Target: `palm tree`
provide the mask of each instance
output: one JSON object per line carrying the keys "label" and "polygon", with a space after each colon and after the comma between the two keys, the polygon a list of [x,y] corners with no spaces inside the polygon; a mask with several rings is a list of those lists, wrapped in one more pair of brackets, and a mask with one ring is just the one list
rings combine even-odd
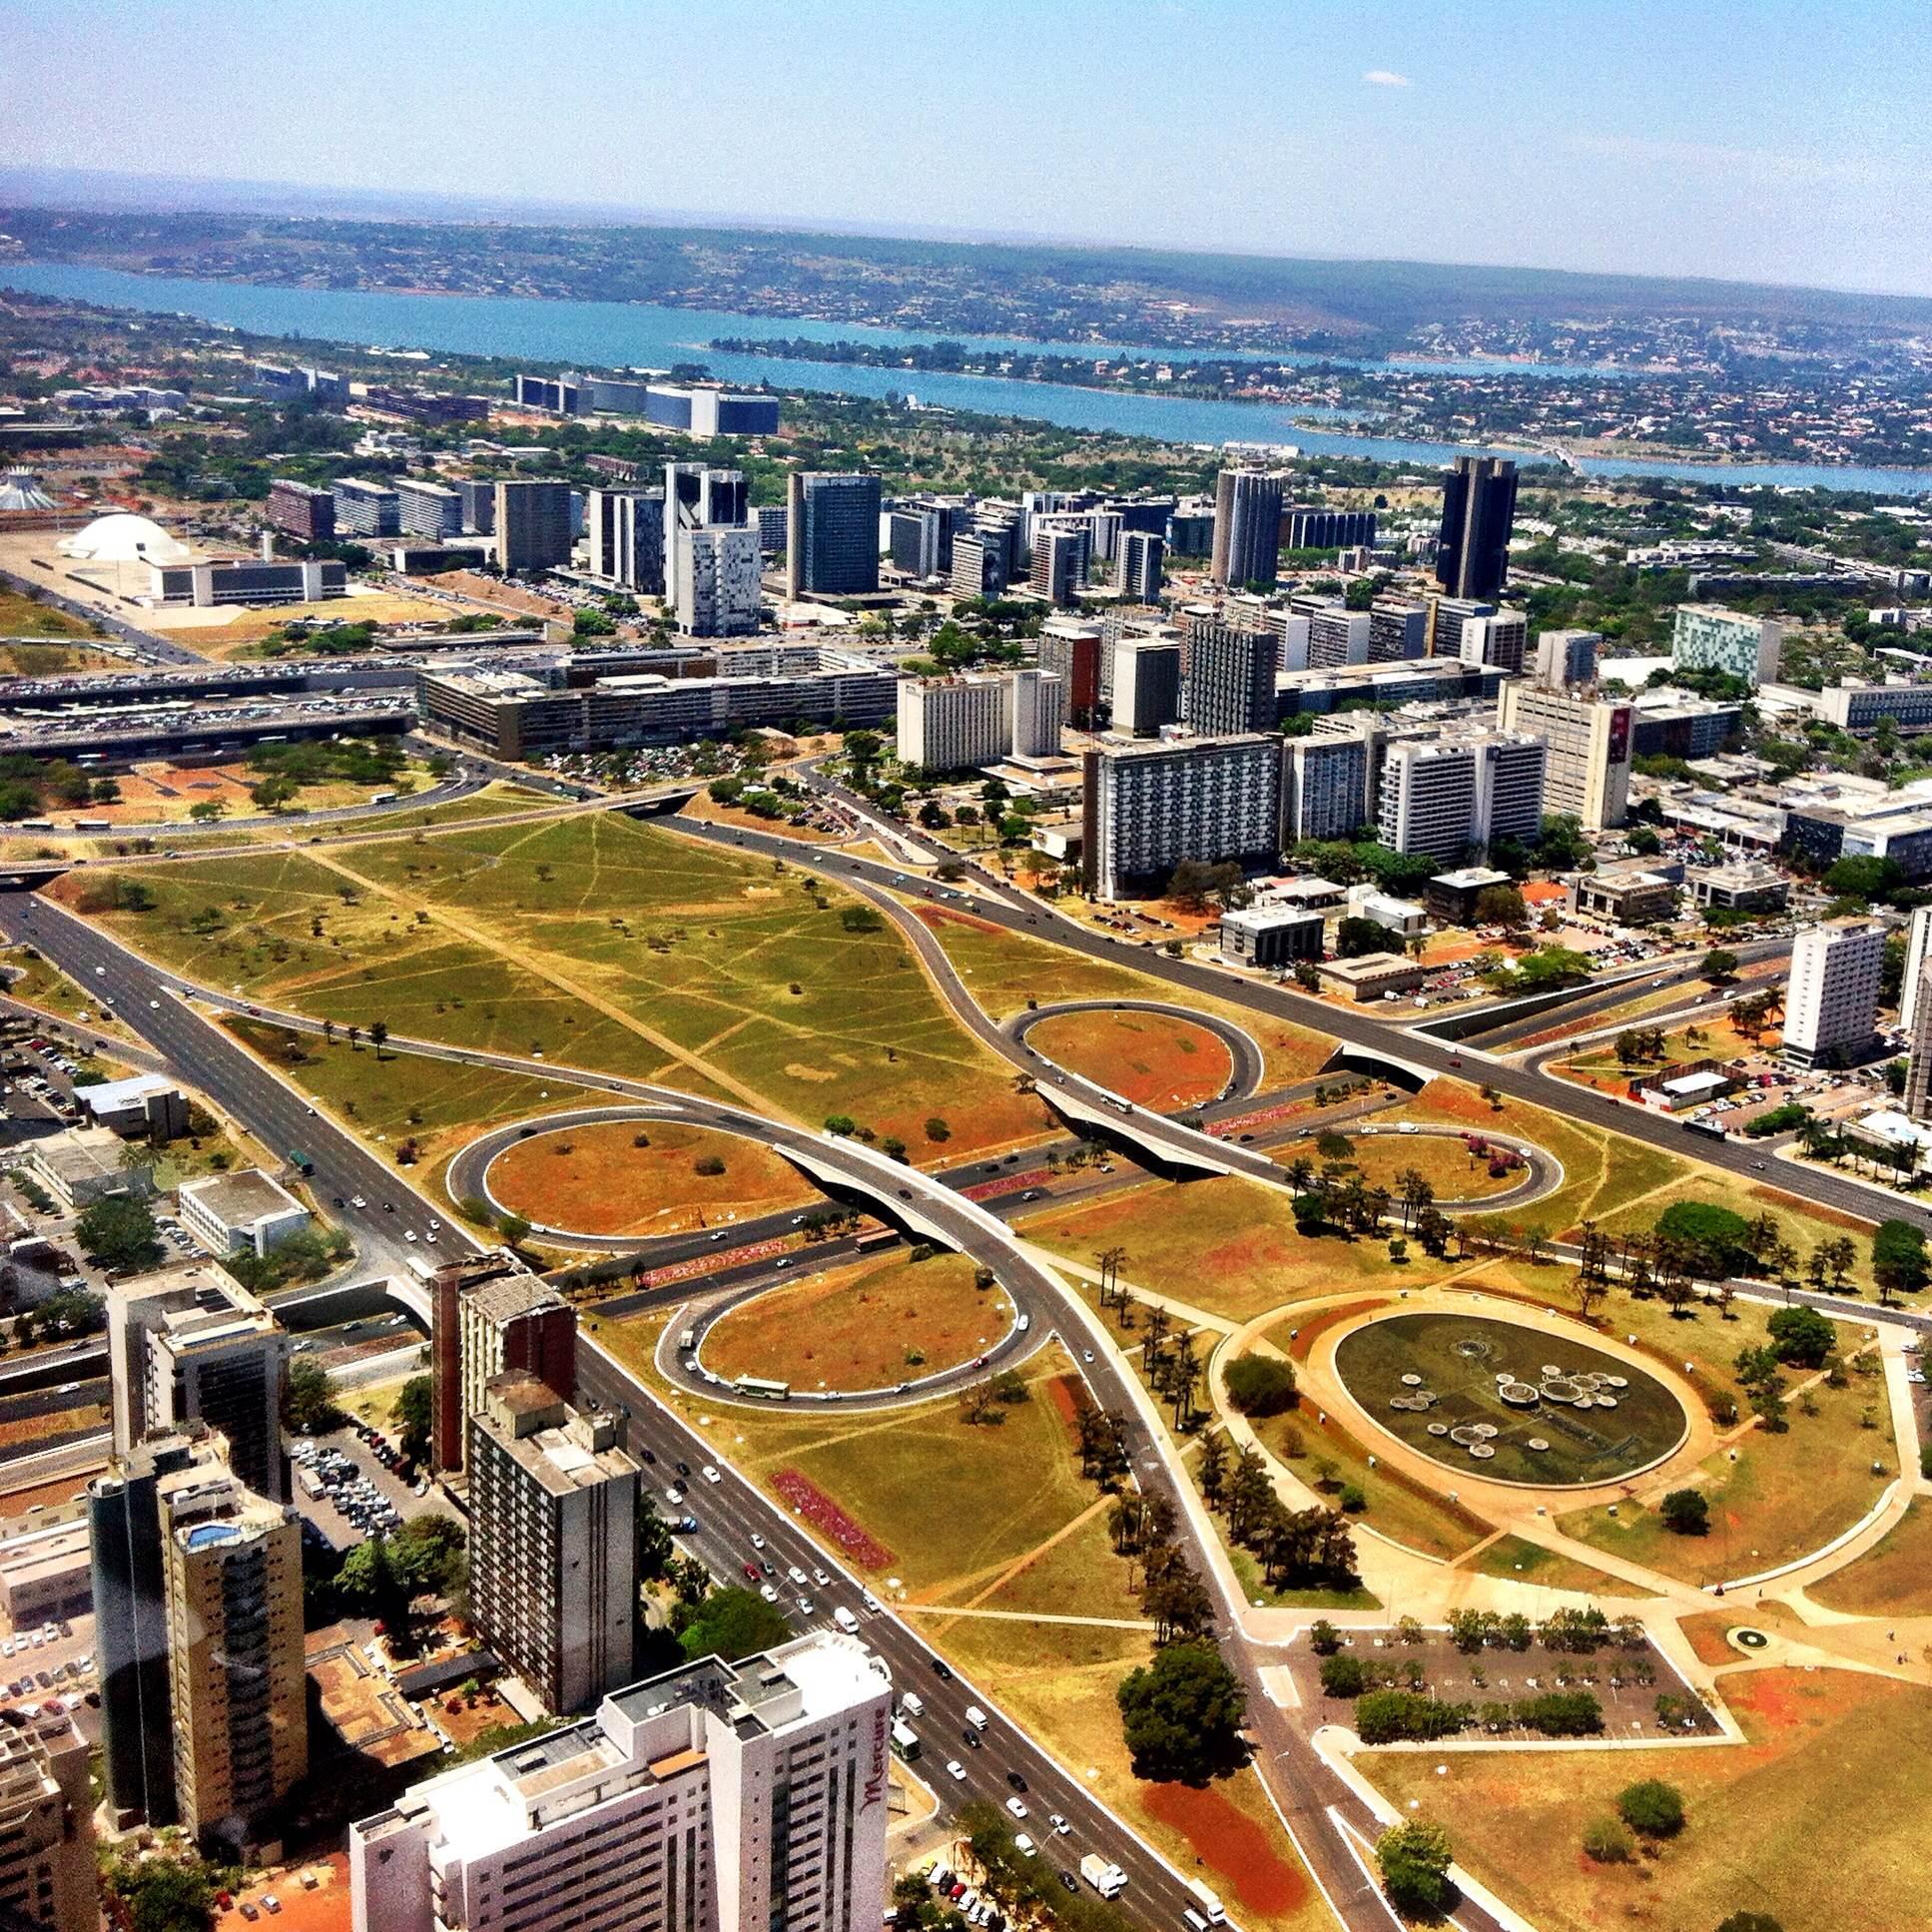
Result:
{"label": "palm tree", "polygon": [[1166,1392],[1173,1403],[1175,1428],[1181,1428],[1185,1418],[1191,1415],[1194,1394],[1200,1379],[1200,1365],[1193,1352],[1192,1334],[1183,1334],[1168,1368]]}

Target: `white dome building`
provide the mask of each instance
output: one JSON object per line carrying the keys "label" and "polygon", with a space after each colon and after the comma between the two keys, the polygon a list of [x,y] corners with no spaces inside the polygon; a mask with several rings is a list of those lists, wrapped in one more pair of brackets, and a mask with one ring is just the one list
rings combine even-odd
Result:
{"label": "white dome building", "polygon": [[114,512],[95,519],[75,535],[62,539],[56,546],[60,553],[74,560],[101,563],[185,564],[194,561],[191,550],[150,518],[127,512]]}

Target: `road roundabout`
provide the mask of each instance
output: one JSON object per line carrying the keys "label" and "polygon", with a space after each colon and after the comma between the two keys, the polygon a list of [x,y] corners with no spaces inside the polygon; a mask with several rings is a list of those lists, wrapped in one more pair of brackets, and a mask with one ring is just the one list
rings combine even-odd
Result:
{"label": "road roundabout", "polygon": [[[1163,1108],[1250,1097],[1260,1089],[1266,1068],[1262,1047],[1248,1031],[1219,1015],[1170,1002],[1141,999],[1090,999],[1055,1002],[1025,1009],[1005,1021],[1004,1030],[1012,1040],[1049,1065],[1078,1074],[1141,1104]],[[1186,1081],[1192,1091],[1135,1093],[1113,1076],[1118,1062],[1143,1049],[1149,1058],[1127,1062],[1126,1068],[1158,1086]],[[1084,1039],[1074,1029],[1084,1018],[1089,1034]],[[1035,1031],[1042,1042],[1028,1045]]]}

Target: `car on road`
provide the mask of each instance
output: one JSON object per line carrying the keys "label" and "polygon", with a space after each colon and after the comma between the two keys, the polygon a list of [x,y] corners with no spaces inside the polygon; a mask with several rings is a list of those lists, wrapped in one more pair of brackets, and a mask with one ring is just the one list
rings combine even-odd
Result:
{"label": "car on road", "polygon": [[1022,1792],[1027,1789],[1026,1781],[1021,1773],[1010,1769],[1006,1774],[1006,1781],[1013,1790]]}
{"label": "car on road", "polygon": [[763,1600],[769,1604],[776,1605],[779,1601],[779,1593],[773,1585],[766,1583],[761,1586],[759,1594]]}
{"label": "car on road", "polygon": [[747,1580],[755,1584],[760,1580],[761,1573],[756,1565],[751,1563],[747,1563],[742,1566],[743,1573]]}
{"label": "car on road", "polygon": [[954,1674],[948,1664],[941,1658],[936,1656],[931,1659],[933,1671],[943,1680],[951,1681]]}
{"label": "car on road", "polygon": [[796,1565],[792,1565],[787,1572],[788,1579],[796,1586],[803,1586],[809,1581],[803,1569]]}
{"label": "car on road", "polygon": [[1005,1808],[1015,1819],[1024,1819],[1028,1814],[1028,1810],[1023,1800],[1016,1795],[1005,1801]]}
{"label": "car on road", "polygon": [[1065,1817],[1057,1813],[1050,1813],[1048,1820],[1049,1826],[1054,1833],[1064,1835],[1070,1832],[1071,1828],[1070,1824]]}
{"label": "car on road", "polygon": [[1079,1887],[1077,1881],[1072,1873],[1064,1870],[1058,1870],[1055,1875],[1062,1888],[1071,1894],[1077,1895]]}
{"label": "car on road", "polygon": [[[715,1466],[705,1465],[702,1471],[702,1475],[707,1482],[716,1485],[722,1481],[721,1474]],[[815,1573],[822,1584],[828,1581],[821,1575]]]}
{"label": "car on road", "polygon": [[981,1747],[981,1741],[977,1732],[969,1727],[963,1730],[962,1735],[964,1740],[970,1748],[977,1749]]}
{"label": "car on road", "polygon": [[946,1767],[948,1774],[957,1781],[965,1781],[966,1774],[965,1765],[958,1759],[948,1760]]}
{"label": "car on road", "polygon": [[988,1717],[976,1704],[968,1704],[965,1713],[966,1720],[978,1730],[984,1730],[988,1725]]}

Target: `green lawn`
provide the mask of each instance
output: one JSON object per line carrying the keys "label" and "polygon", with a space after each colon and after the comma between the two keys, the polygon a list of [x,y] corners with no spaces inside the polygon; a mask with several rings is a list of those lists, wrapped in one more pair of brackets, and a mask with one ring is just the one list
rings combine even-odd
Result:
{"label": "green lawn", "polygon": [[1655,1595],[1515,1535],[1506,1535],[1487,1546],[1466,1567],[1479,1574],[1599,1597],[1639,1597]]}
{"label": "green lawn", "polygon": [[[1624,1922],[1703,1932],[1740,1909],[1766,1914],[1792,1932],[1895,1932],[1927,1922],[1916,1834],[1902,1823],[1921,1813],[1924,1766],[1932,1752],[1932,1691],[1854,1672],[1770,1670],[1726,1678],[1726,1696],[1748,1736],[1745,1745],[1627,1750],[1378,1751],[1355,1760],[1404,1814],[1444,1825],[1463,1864],[1546,1932],[1595,1932]],[[1645,1777],[1667,1780],[1683,1793],[1687,1821],[1682,1833],[1625,1865],[1598,1865],[1580,1851],[1585,1827],[1612,1810],[1617,1791]]]}
{"label": "green lawn", "polygon": [[1839,1573],[1806,1590],[1813,1602],[1833,1610],[1861,1615],[1882,1616],[1932,1614],[1932,1504],[1922,1497],[1911,1502],[1905,1515],[1874,1548]]}
{"label": "green lawn", "polygon": [[[1720,1451],[1702,1464],[1694,1480],[1710,1504],[1710,1532],[1700,1538],[1669,1532],[1656,1513],[1625,1500],[1611,1518],[1607,1507],[1575,1513],[1559,1520],[1562,1531],[1605,1551],[1684,1581],[1704,1584],[1758,1573],[1818,1550],[1863,1517],[1898,1471],[1881,1385],[1854,1377],[1844,1390],[1816,1389],[1816,1415],[1802,1415],[1794,1402],[1786,1431],[1774,1435],[1753,1428],[1730,1450]],[[1875,1404],[1879,1427],[1864,1430],[1860,1420]]]}
{"label": "green lawn", "polygon": [[1123,1247],[1122,1280],[1239,1322],[1299,1298],[1364,1285],[1392,1288],[1425,1285],[1447,1270],[1413,1243],[1401,1267],[1389,1262],[1385,1239],[1304,1236],[1296,1230],[1289,1193],[1241,1178],[1220,1176],[1185,1182],[1154,1181],[1095,1202],[1046,1209],[1016,1224],[1029,1241],[1088,1266],[1100,1249]]}

